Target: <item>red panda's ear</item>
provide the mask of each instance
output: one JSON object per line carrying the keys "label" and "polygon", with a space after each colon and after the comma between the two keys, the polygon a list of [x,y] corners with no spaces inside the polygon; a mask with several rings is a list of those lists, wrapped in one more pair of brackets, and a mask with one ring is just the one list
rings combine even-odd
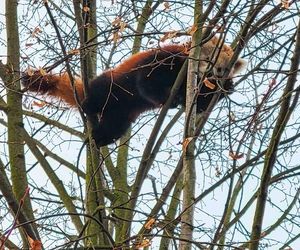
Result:
{"label": "red panda's ear", "polygon": [[243,59],[239,58],[236,62],[233,68],[233,75],[235,75],[242,71],[242,70],[246,68],[247,64],[247,61]]}

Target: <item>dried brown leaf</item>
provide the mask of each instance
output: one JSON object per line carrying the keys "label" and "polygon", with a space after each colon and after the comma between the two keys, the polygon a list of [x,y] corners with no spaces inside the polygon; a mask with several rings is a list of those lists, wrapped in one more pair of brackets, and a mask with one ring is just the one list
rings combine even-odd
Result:
{"label": "dried brown leaf", "polygon": [[120,36],[118,32],[114,32],[113,35],[113,39],[112,37],[113,42],[116,42],[114,43],[118,42],[119,38],[120,40]]}
{"label": "dried brown leaf", "polygon": [[183,142],[183,151],[185,152],[187,148],[187,147],[189,144],[193,139],[193,137],[187,137],[189,138],[185,138],[185,140]]}
{"label": "dried brown leaf", "polygon": [[42,68],[40,68],[39,71],[42,76],[43,76],[47,75],[47,72]]}
{"label": "dried brown leaf", "polygon": [[29,42],[25,44],[26,47],[30,47],[34,45],[34,43],[29,43]]}
{"label": "dried brown leaf", "polygon": [[233,153],[235,152],[230,151],[229,153],[229,157],[234,160],[236,160],[240,159],[244,157],[244,154],[243,153],[239,154]]}
{"label": "dried brown leaf", "polygon": [[137,245],[137,248],[142,248],[147,247],[151,245],[151,241],[148,239],[146,238],[145,237],[141,243]]}
{"label": "dried brown leaf", "polygon": [[281,0],[281,7],[285,9],[289,9],[290,5],[290,1],[288,0]]}
{"label": "dried brown leaf", "polygon": [[83,8],[83,12],[87,13],[88,11],[89,13],[90,9],[88,6],[84,6]]}
{"label": "dried brown leaf", "polygon": [[193,25],[192,27],[187,30],[187,33],[192,36],[197,30],[197,26]]}
{"label": "dried brown leaf", "polygon": [[171,32],[166,32],[162,38],[160,40],[161,42],[165,42],[167,39],[171,39],[177,36],[178,32],[176,31],[169,31]]}
{"label": "dried brown leaf", "polygon": [[33,240],[31,237],[27,236],[29,242],[30,248],[30,250],[42,250],[42,245],[41,241],[37,240]]}
{"label": "dried brown leaf", "polygon": [[32,68],[28,68],[25,72],[28,76],[33,76],[34,74],[34,70]]}
{"label": "dried brown leaf", "polygon": [[45,106],[46,104],[47,103],[43,101],[37,102],[39,101],[34,101],[32,102],[32,106],[33,106],[41,108]]}
{"label": "dried brown leaf", "polygon": [[121,21],[121,19],[119,16],[117,17],[112,21],[112,25],[115,26],[119,26]]}
{"label": "dried brown leaf", "polygon": [[68,51],[68,54],[73,55],[79,55],[80,54],[80,50],[78,49],[75,49]]}
{"label": "dried brown leaf", "polygon": [[146,229],[150,230],[153,226],[155,222],[155,219],[154,218],[150,218],[144,226]]}
{"label": "dried brown leaf", "polygon": [[205,78],[203,82],[205,86],[212,90],[215,89],[216,85],[214,84],[210,81],[209,80],[208,78]]}
{"label": "dried brown leaf", "polygon": [[33,37],[37,37],[38,34],[42,32],[41,28],[39,27],[37,27],[32,31],[31,36]]}
{"label": "dried brown leaf", "polygon": [[235,114],[232,112],[229,113],[229,118],[231,122],[235,122],[236,118]]}
{"label": "dried brown leaf", "polygon": [[170,9],[170,3],[167,1],[166,1],[163,3],[164,7],[164,11],[169,11]]}
{"label": "dried brown leaf", "polygon": [[119,31],[122,32],[124,31],[127,25],[125,22],[121,21],[119,25],[120,27]]}

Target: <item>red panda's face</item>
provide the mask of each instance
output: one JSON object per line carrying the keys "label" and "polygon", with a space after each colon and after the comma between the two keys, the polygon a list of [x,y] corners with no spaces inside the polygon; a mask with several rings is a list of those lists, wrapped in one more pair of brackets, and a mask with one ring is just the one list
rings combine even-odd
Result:
{"label": "red panda's face", "polygon": [[[210,40],[202,46],[201,50],[200,61],[200,71],[203,73],[207,71],[212,71],[213,75],[218,78],[222,78],[226,70],[228,70],[228,66],[231,60],[233,53],[233,51],[231,47],[225,44],[220,47],[221,42],[218,37],[215,36]],[[240,58],[239,58],[234,65],[228,75],[230,79],[234,77],[246,67],[246,61]]]}

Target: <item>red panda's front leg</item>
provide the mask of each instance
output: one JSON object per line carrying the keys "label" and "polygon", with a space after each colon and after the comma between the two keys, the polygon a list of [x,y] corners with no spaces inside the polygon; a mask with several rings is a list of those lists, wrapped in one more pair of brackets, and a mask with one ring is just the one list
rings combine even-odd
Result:
{"label": "red panda's front leg", "polygon": [[92,127],[92,136],[95,141],[96,145],[99,147],[107,145],[112,143],[119,139],[122,135],[124,135],[129,128],[131,124],[132,121],[128,119],[127,115],[123,116],[116,116],[110,115],[108,116],[103,116],[99,122],[93,122]]}

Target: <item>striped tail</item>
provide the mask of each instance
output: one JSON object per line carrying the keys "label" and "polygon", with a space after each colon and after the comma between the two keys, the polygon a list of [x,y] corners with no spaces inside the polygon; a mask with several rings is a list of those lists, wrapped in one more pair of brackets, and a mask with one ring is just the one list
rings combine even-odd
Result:
{"label": "striped tail", "polygon": [[[70,79],[67,73],[63,73],[59,75],[49,74],[45,74],[40,70],[32,73],[28,72],[23,73],[22,79],[22,83],[26,90],[37,93],[43,96],[48,96],[55,97],[61,99],[72,107],[76,107],[77,105],[75,98],[73,86],[72,88],[71,84]],[[79,100],[81,103],[84,98],[84,93],[83,86],[82,82],[80,78],[75,78],[74,81],[75,87],[78,94]]]}

